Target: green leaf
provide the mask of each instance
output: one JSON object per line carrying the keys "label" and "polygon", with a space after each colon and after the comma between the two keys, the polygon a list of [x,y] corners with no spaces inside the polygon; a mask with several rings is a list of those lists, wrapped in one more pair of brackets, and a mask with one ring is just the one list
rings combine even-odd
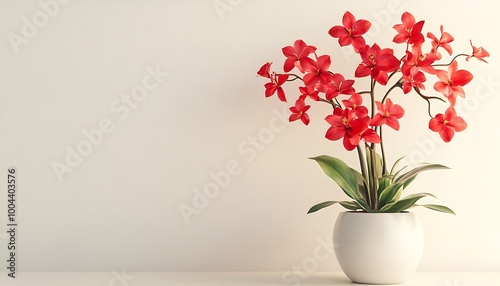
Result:
{"label": "green leaf", "polygon": [[393,201],[393,199],[398,192],[403,186],[403,184],[399,183],[395,184],[390,185],[383,190],[379,195],[379,207],[381,207]]}
{"label": "green leaf", "polygon": [[395,163],[394,163],[392,168],[391,169],[390,174],[393,175],[397,165],[398,165],[400,161],[404,159],[405,158],[404,156],[395,161]]}
{"label": "green leaf", "polygon": [[376,196],[376,190],[378,190],[378,186],[379,180],[383,173],[383,165],[382,158],[371,148],[368,145],[366,148],[366,154],[367,166],[369,191],[371,191],[372,201],[374,198],[372,197]]}
{"label": "green leaf", "polygon": [[[370,147],[366,147],[368,170],[369,168],[368,172],[375,175],[373,179],[377,179],[381,177],[383,173],[383,161],[380,155],[372,149]],[[374,168],[375,166],[374,172],[370,169],[372,169],[372,158],[374,162]]]}
{"label": "green leaf", "polygon": [[317,162],[323,170],[327,176],[334,180],[343,191],[346,195],[355,200],[363,198],[359,192],[358,185],[358,181],[355,174],[348,165],[341,160],[340,159],[324,155],[316,157],[310,158]]}
{"label": "green leaf", "polygon": [[398,177],[394,180],[395,184],[400,182],[404,183],[409,180],[414,179],[420,172],[428,170],[439,169],[449,169],[449,167],[443,165],[437,164],[425,164],[425,165],[418,167],[417,167],[406,173]]}
{"label": "green leaf", "polygon": [[395,179],[396,178],[397,178],[401,172],[402,172],[407,168],[409,167],[407,166],[404,167],[400,169],[393,175]]}
{"label": "green leaf", "polygon": [[352,168],[351,169],[351,170],[355,176],[357,181],[358,189],[359,193],[365,202],[366,201],[368,200],[368,193],[367,183],[365,179],[361,173],[356,170]]}
{"label": "green leaf", "polygon": [[319,203],[310,208],[308,212],[306,213],[312,213],[324,208],[330,206],[334,204],[339,203],[338,201],[324,201],[326,202]]}
{"label": "green leaf", "polygon": [[405,188],[412,183],[416,178],[416,175],[406,180],[403,185],[403,189],[407,189]]}
{"label": "green leaf", "polygon": [[339,204],[343,206],[345,208],[349,210],[354,210],[352,211],[363,209],[357,202],[353,201],[340,201]]}
{"label": "green leaf", "polygon": [[415,206],[422,206],[427,208],[433,210],[450,214],[456,215],[454,212],[454,211],[447,207],[442,205],[430,204],[419,205],[415,204]]}
{"label": "green leaf", "polygon": [[400,200],[402,194],[405,188],[405,185],[402,186],[402,187],[398,189],[398,190],[390,201],[392,204],[392,202],[396,202]]}
{"label": "green leaf", "polygon": [[413,194],[393,203],[388,204],[382,208],[381,207],[381,211],[391,213],[398,213],[410,208],[420,199],[426,196],[431,196],[435,198],[435,196],[429,193],[416,193],[418,194]]}
{"label": "green leaf", "polygon": [[308,212],[307,211],[308,214],[311,213],[315,212],[319,210],[337,203],[349,210],[357,210],[362,209],[356,202],[352,201],[324,201],[326,202],[319,203],[310,208]]}
{"label": "green leaf", "polygon": [[380,178],[379,179],[379,184],[378,193],[380,194],[384,189],[393,184],[393,177],[390,175],[386,175]]}
{"label": "green leaf", "polygon": [[357,201],[355,202],[360,205],[361,208],[367,212],[374,212],[374,210],[369,206],[368,205],[365,200],[364,200],[360,198],[360,199],[355,200]]}

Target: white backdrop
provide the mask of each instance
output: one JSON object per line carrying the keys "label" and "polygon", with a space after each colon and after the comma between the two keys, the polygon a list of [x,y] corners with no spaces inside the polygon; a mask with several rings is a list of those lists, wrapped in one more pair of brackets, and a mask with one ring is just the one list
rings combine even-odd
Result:
{"label": "white backdrop", "polygon": [[355,55],[343,53],[326,31],[339,23],[345,10],[374,23],[368,42],[375,40],[382,46],[392,47],[393,25],[399,23],[402,12],[409,11],[418,19],[427,20],[423,30],[438,34],[441,23],[455,38],[454,51],[470,53],[469,39],[486,48],[492,55],[487,65],[474,60],[462,65],[476,76],[466,87],[467,99],[457,104],[470,127],[447,144],[437,141],[428,129],[424,103],[413,94],[402,96],[400,103],[408,110],[400,132],[387,132],[391,160],[408,154],[415,160],[447,164],[452,170],[423,173],[408,192],[430,191],[439,197],[439,202],[455,209],[457,217],[415,208],[424,227],[427,242],[420,270],[481,270],[500,271],[500,245],[498,163],[497,103],[500,86],[497,28],[500,22],[492,1],[479,5],[473,1],[292,1],[236,0],[66,1],[0,1],[0,85],[2,93],[0,100],[0,185],[0,269],[5,270],[7,207],[5,180],[8,167],[17,166],[19,183],[17,206],[19,271],[136,270],[263,270],[282,271],[289,281],[315,270],[340,270],[330,247],[331,231],[340,207],[332,207],[307,216],[306,211],[318,201],[345,199],[342,193],[308,157],[324,154],[335,155],[356,166],[356,154],[344,151],[340,143],[324,140],[326,110],[312,106],[310,127],[287,122],[289,105],[264,96],[264,79],[256,77],[256,71],[264,62],[273,61],[278,69],[284,59],[280,49],[299,38],[317,47],[320,53],[329,53],[340,71],[352,71],[358,60]]}

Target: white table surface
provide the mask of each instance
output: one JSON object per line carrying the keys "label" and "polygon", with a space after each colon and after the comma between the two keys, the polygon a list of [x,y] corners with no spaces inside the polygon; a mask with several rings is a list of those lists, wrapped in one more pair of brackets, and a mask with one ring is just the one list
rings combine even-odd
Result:
{"label": "white table surface", "polygon": [[[37,286],[92,286],[96,285],[111,286],[145,286],[174,285],[185,286],[195,285],[212,286],[229,285],[233,286],[254,285],[346,285],[367,285],[365,284],[353,284],[340,272],[315,272],[295,283],[285,283],[282,279],[282,272],[130,272],[118,270],[106,272],[18,272],[15,279],[8,277],[6,272],[0,272],[0,286],[16,285]],[[500,286],[500,272],[417,272],[407,283],[398,285],[413,286]]]}

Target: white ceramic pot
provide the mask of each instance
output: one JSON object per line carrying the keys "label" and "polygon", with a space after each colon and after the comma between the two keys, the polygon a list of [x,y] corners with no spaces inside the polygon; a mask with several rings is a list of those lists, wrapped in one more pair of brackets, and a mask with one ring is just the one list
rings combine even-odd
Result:
{"label": "white ceramic pot", "polygon": [[333,239],[335,253],[338,261],[343,271],[349,279],[356,283],[377,284],[395,284],[404,283],[416,270],[419,264],[423,250],[424,239],[421,225],[417,217],[412,212],[398,213],[375,213],[353,212],[342,212],[338,217],[334,228]]}

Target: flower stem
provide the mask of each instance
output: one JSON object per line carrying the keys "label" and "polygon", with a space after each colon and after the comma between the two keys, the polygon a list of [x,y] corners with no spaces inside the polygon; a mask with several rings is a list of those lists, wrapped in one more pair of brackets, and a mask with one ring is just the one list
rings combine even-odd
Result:
{"label": "flower stem", "polygon": [[431,106],[430,99],[435,99],[439,100],[443,102],[445,102],[442,98],[431,96],[427,96],[423,95],[418,87],[414,87],[414,89],[418,95],[422,98],[427,101],[428,105],[428,113],[431,118],[433,117],[431,113]]}
{"label": "flower stem", "polygon": [[377,209],[378,202],[377,187],[377,183],[378,177],[377,179],[376,162],[376,156],[374,148],[370,147],[367,143],[366,145],[366,157],[369,164],[368,169],[369,184],[369,188],[368,193],[370,193],[370,197],[371,199],[369,203],[370,207],[375,210]]}
{"label": "flower stem", "polygon": [[380,139],[381,139],[380,143],[380,147],[382,160],[382,175],[386,175],[387,171],[386,170],[386,159],[383,142],[382,126],[380,126],[379,135]]}
{"label": "flower stem", "polygon": [[397,87],[401,87],[401,84],[399,79],[394,85],[389,88],[384,96],[381,101],[381,103],[384,103],[386,99],[392,90]]}
{"label": "flower stem", "polygon": [[374,91],[375,83],[376,83],[374,79],[372,79],[371,82],[370,94],[371,102],[371,118],[373,118],[375,114],[375,100]]}
{"label": "flower stem", "polygon": [[337,107],[336,103],[335,105],[335,102],[320,98],[319,100],[320,102],[324,102],[329,104],[332,105],[333,108]]}
{"label": "flower stem", "polygon": [[[368,193],[371,193],[371,199],[370,204],[372,209],[376,209],[378,204],[377,196],[376,192],[377,192],[376,188],[377,184],[376,179],[377,181],[376,174],[376,166],[374,153],[375,151],[375,143],[371,143],[371,146],[366,145],[370,150],[369,154],[370,158],[369,177],[369,188]],[[371,118],[373,118],[375,114],[375,91],[374,91],[376,83],[375,79],[372,78],[370,88],[371,110]]]}
{"label": "flower stem", "polygon": [[433,67],[438,66],[447,66],[451,65],[452,62],[453,63],[454,60],[460,56],[466,56],[466,57],[470,55],[464,54],[459,54],[455,56],[450,62],[450,63],[447,64],[436,64],[432,65]]}
{"label": "flower stem", "polygon": [[[360,164],[360,167],[362,175],[365,179],[366,183],[370,182],[369,181],[368,175],[367,172],[367,167],[364,159],[364,155],[362,150],[359,144],[358,144],[356,148],[357,148],[358,156]],[[367,186],[367,198],[365,198],[367,201],[368,205],[371,205],[371,197],[370,193],[369,186]]]}
{"label": "flower stem", "polygon": [[298,79],[302,80],[303,79],[299,76],[295,74],[289,74],[287,75],[294,77],[290,79],[285,80],[288,81],[294,81]]}

